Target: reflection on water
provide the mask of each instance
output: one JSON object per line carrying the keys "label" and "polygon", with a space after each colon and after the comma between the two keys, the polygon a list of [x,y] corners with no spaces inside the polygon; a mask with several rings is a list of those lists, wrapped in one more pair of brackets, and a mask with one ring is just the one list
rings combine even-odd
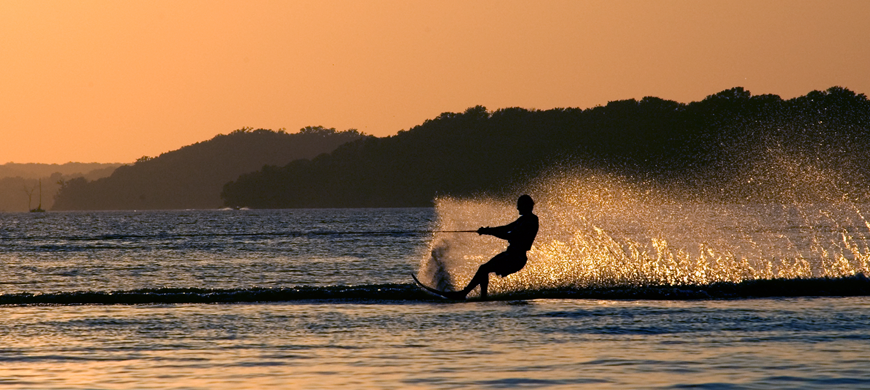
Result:
{"label": "reflection on water", "polygon": [[[840,277],[870,272],[870,205],[842,201],[817,203],[765,204],[752,203],[736,204],[672,201],[641,185],[605,175],[555,175],[541,180],[530,192],[537,202],[534,210],[541,220],[541,229],[524,270],[507,278],[493,280],[491,290],[497,293],[545,288],[669,285],[703,285],[716,282],[736,282],[754,279]],[[421,266],[421,277],[436,286],[464,285],[479,265],[505,248],[501,240],[473,233],[438,234],[430,243],[430,253],[424,256]],[[465,199],[441,198],[436,203],[438,230],[463,230],[485,225],[502,225],[518,215],[511,202],[495,199]]]}
{"label": "reflection on water", "polygon": [[350,285],[408,282],[408,274],[415,268],[429,238],[424,232],[433,218],[432,208],[406,209],[319,209],[297,210],[104,212],[54,212],[36,216],[26,213],[0,213],[0,293],[76,291],[115,291],[165,287],[176,288],[237,288]]}
{"label": "reflection on water", "polygon": [[[391,289],[391,298],[413,289],[408,274],[423,265],[424,273],[435,248],[458,281],[464,283],[477,265],[504,248],[504,243],[474,234],[423,233],[428,229],[463,230],[515,220],[513,202],[441,199],[436,209],[205,211],[90,213],[0,214],[0,294],[29,294],[82,291],[100,294],[149,288],[189,295],[187,288],[218,289],[229,296],[259,287],[279,289],[309,286],[316,293],[342,291],[342,300],[308,300],[304,297],[288,302],[220,304],[104,305],[28,306],[0,306],[0,386],[21,389],[120,388],[502,388],[506,387],[629,388],[743,385],[750,387],[850,388],[870,386],[867,370],[870,312],[864,298],[828,298],[679,301],[515,300],[445,304],[418,298],[380,300],[381,289]],[[771,276],[848,274],[864,270],[867,251],[867,206],[844,203],[773,205],[677,204],[600,191],[556,196],[565,188],[552,185],[535,191],[542,228],[526,269],[505,279],[493,278],[494,293],[545,287],[656,283],[687,283]]]}
{"label": "reflection on water", "polygon": [[812,299],[664,302],[636,301],[548,300],[454,304],[298,304],[36,307],[0,307],[0,375],[5,388],[144,388],[485,388],[522,387],[577,388],[671,387],[725,384],[754,387],[846,388],[870,384],[866,351],[870,343],[870,306],[860,298],[820,298]]}

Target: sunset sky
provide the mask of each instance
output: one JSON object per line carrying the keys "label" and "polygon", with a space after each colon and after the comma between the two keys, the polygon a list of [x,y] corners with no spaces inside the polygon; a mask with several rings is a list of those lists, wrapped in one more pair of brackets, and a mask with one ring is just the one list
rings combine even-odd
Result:
{"label": "sunset sky", "polygon": [[391,135],[443,113],[482,104],[491,110],[517,106],[526,108],[591,107],[614,100],[654,96],[686,103],[726,89],[742,85],[754,94],[776,94],[786,99],[837,85],[870,95],[870,1],[467,1],[189,1],[62,1],[2,0],[0,12],[0,162],[131,162],[142,156],[153,156],[242,127],[296,130],[311,125],[359,130],[377,136]]}

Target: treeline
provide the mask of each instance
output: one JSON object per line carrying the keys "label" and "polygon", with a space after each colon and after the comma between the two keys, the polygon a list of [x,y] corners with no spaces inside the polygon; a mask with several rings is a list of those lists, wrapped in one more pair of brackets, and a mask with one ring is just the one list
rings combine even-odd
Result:
{"label": "treeline", "polygon": [[26,163],[10,163],[0,165],[0,178],[5,178],[20,177],[24,179],[35,179],[48,177],[56,173],[66,176],[87,176],[85,177],[97,176],[101,177],[109,175],[116,168],[123,164],[117,163],[90,163],[70,162],[62,164]]}
{"label": "treeline", "polygon": [[[89,180],[94,180],[108,176],[121,164],[111,163],[79,163],[72,162],[64,164],[10,163],[0,165],[0,212],[22,212],[35,208],[41,204],[43,209],[49,209],[53,204],[61,183],[79,177]],[[40,198],[40,180],[42,193]]]}
{"label": "treeline", "polygon": [[332,153],[283,165],[269,165],[226,184],[221,195],[226,205],[261,208],[332,207],[395,207],[431,205],[437,195],[509,194],[545,170],[555,167],[582,167],[627,176],[653,184],[678,196],[729,201],[751,201],[829,199],[845,196],[867,200],[870,173],[870,104],[866,96],[838,86],[785,101],[776,95],[753,96],[742,88],[732,88],[688,104],[651,97],[611,102],[591,109],[566,108],[541,111],[510,107],[491,112],[478,105],[461,113],[445,113],[416,127],[387,138],[365,138],[341,146]]}
{"label": "treeline", "polygon": [[302,128],[298,133],[245,128],[153,157],[142,157],[133,164],[119,167],[108,177],[92,181],[81,178],[63,182],[52,210],[200,209],[221,207],[220,191],[223,185],[241,174],[259,169],[266,165],[283,165],[296,159],[309,158],[332,151],[339,145],[366,137],[356,130],[339,131],[318,126]]}

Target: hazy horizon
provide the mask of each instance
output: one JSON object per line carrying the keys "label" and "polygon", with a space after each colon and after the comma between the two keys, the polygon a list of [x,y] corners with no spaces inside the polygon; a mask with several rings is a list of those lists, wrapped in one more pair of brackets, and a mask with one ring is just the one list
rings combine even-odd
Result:
{"label": "hazy horizon", "polygon": [[686,103],[732,87],[743,87],[754,95],[775,94],[787,99],[839,85],[865,95],[870,89],[866,65],[870,60],[870,48],[863,41],[870,33],[870,1],[733,1],[729,2],[553,1],[538,3],[517,1],[439,2],[376,1],[278,2],[135,1],[118,3],[100,0],[84,2],[0,2],[0,53],[6,61],[0,66],[0,112],[4,118],[0,162],[61,164],[68,162],[128,163],[144,156],[154,156],[245,127],[289,130],[318,125],[344,130],[352,128],[376,136],[393,135],[446,112],[460,112],[469,107],[547,109],[561,107],[591,108],[611,101],[651,96]]}

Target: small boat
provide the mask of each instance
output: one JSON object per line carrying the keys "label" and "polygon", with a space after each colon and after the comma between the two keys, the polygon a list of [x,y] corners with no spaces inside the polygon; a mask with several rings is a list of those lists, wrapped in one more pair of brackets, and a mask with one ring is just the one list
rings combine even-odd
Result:
{"label": "small boat", "polygon": [[31,212],[44,212],[47,210],[45,210],[41,207],[42,193],[41,179],[39,179],[39,203],[37,208],[29,210]]}

